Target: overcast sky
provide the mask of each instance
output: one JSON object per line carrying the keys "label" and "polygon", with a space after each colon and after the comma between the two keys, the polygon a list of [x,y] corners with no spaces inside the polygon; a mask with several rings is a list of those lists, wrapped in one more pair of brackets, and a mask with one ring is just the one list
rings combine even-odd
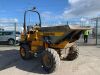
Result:
{"label": "overcast sky", "polygon": [[[4,19],[2,20],[7,19],[5,20],[10,19],[15,19],[22,23],[23,21],[23,14],[26,9],[29,9],[33,7],[34,6],[36,6],[38,11],[40,12],[42,18],[42,22],[48,22],[52,21],[54,22],[58,22],[60,23],[62,21],[72,20],[74,19],[79,20],[85,18],[90,18],[95,17],[100,15],[100,0],[0,0],[0,19]],[[37,19],[38,18],[34,19],[37,20]]]}

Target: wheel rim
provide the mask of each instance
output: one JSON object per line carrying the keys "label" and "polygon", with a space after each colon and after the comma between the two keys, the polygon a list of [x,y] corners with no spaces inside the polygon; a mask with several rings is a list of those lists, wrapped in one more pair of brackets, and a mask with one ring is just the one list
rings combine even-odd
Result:
{"label": "wheel rim", "polygon": [[13,40],[9,40],[9,44],[12,45],[14,44],[14,41]]}
{"label": "wheel rim", "polygon": [[22,48],[20,49],[21,55],[22,56],[24,57],[25,56],[25,52],[24,48]]}
{"label": "wheel rim", "polygon": [[47,54],[45,54],[43,58],[43,63],[46,68],[51,68],[52,66],[52,61],[53,63],[52,57]]}

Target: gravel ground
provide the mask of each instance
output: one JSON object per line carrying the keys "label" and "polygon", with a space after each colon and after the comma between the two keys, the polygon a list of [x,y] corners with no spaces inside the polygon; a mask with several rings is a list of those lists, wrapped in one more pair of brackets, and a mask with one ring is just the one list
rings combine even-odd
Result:
{"label": "gravel ground", "polygon": [[40,60],[35,58],[31,60],[27,61],[22,60],[19,55],[19,47],[5,46],[7,47],[3,46],[0,46],[0,75],[100,75],[100,46],[79,46],[79,56],[76,60],[72,61],[61,61],[61,64],[58,71],[54,71],[56,72],[50,74],[46,74],[46,72],[42,69],[41,65]]}

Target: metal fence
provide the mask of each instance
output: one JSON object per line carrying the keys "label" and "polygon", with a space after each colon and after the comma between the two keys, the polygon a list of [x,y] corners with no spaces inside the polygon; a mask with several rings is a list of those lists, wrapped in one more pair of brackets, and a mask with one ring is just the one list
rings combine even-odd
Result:
{"label": "metal fence", "polygon": [[[100,44],[100,24],[99,19],[97,23],[97,21],[91,21],[90,23],[86,24],[85,22],[73,21],[64,21],[59,23],[57,22],[42,22],[42,25],[43,27],[48,26],[62,25],[75,25],[86,26],[90,26],[92,29],[88,32],[90,32],[88,40],[88,43],[87,44],[91,45],[95,45]],[[0,31],[13,31],[18,32],[16,31],[21,32],[23,31],[23,23],[19,23],[15,22],[11,23],[8,22],[4,23],[0,22]],[[83,34],[80,39],[77,41],[78,43],[83,45],[84,43]],[[37,23],[27,23],[27,25],[33,25],[33,26]],[[16,35],[15,36],[16,38]]]}

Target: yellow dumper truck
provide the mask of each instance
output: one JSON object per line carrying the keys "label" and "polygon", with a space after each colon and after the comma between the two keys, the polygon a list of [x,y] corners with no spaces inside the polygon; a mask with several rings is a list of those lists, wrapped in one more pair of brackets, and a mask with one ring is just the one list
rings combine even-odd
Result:
{"label": "yellow dumper truck", "polygon": [[[41,57],[41,61],[43,69],[47,72],[50,73],[56,71],[60,64],[60,59],[69,60],[73,60],[78,57],[78,49],[76,43],[74,42],[80,38],[80,36],[84,30],[88,29],[88,28],[77,26],[63,25],[59,26],[45,27],[41,27],[41,18],[39,12],[34,8],[31,10],[29,10],[25,11],[24,16],[24,23],[23,27],[24,29],[22,33],[21,33],[20,50],[20,55],[22,59],[26,60],[30,59],[34,56],[37,57]],[[35,26],[30,26],[26,27],[26,16],[27,12],[33,12],[38,14],[39,18],[39,24],[33,25]]]}

